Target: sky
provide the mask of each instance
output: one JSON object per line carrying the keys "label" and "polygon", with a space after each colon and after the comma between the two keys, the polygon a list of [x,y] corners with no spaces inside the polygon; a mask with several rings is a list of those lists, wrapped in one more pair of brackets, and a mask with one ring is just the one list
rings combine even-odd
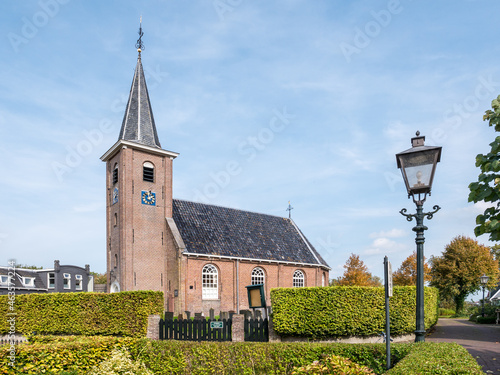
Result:
{"label": "sky", "polygon": [[[415,250],[414,224],[398,213],[403,207],[414,213],[415,204],[408,197],[394,155],[411,147],[411,139],[417,130],[426,136],[426,145],[442,146],[442,155],[424,211],[438,204],[442,209],[427,223],[425,257],[439,256],[450,241],[458,235],[474,237],[475,218],[487,206],[468,203],[468,186],[479,175],[474,156],[487,151],[496,134],[481,117],[500,92],[498,25],[499,2],[478,0],[430,1],[392,0],[388,1],[292,0],[285,1],[235,0],[182,1],[178,0],[118,1],[48,0],[32,1],[4,0],[0,3],[0,177],[0,265],[14,258],[19,263],[52,268],[55,258],[63,264],[90,265],[92,271],[105,272],[105,165],[99,158],[117,141],[137,59],[136,43],[140,16],[144,33],[142,59],[161,147],[180,154],[174,162],[174,197],[285,217],[290,200],[292,218],[331,267],[330,278],[340,277],[350,253],[358,254],[374,275],[383,277],[383,259],[387,254],[394,270]],[[477,240],[489,246],[486,235]]]}

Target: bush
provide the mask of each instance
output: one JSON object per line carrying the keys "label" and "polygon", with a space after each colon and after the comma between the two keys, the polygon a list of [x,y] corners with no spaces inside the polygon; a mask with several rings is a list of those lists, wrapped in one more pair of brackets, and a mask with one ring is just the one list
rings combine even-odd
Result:
{"label": "bush", "polygon": [[[16,332],[24,334],[35,332],[45,334],[102,335],[114,335],[138,337],[145,337],[147,329],[148,316],[152,314],[161,314],[163,310],[163,293],[151,291],[136,291],[107,294],[101,293],[57,293],[18,295],[15,298],[14,310],[16,314],[15,321]],[[9,333],[7,296],[0,296],[0,333]]]}
{"label": "bush", "polygon": [[451,316],[455,315],[455,311],[451,309],[441,308],[439,308],[439,316],[442,317]]}
{"label": "bush", "polygon": [[413,345],[411,352],[391,369],[386,373],[390,375],[427,374],[484,374],[474,358],[461,346],[455,343],[418,343]]}
{"label": "bush", "polygon": [[292,375],[313,374],[335,374],[352,375],[375,374],[372,370],[365,366],[361,366],[349,360],[349,359],[333,355],[329,355],[320,361],[316,361],[309,365],[297,368],[292,371]]}
{"label": "bush", "polygon": [[[105,360],[108,364],[114,350],[127,348],[134,365],[141,362],[155,374],[235,374],[239,375],[252,374],[291,374],[294,368],[305,366],[333,355],[346,358],[359,365],[368,367],[378,374],[385,373],[385,344],[254,343],[162,341],[132,338],[67,336],[61,337],[53,336],[49,337],[35,336],[27,343],[16,346],[16,359],[14,368],[9,367],[10,346],[0,346],[0,374],[65,374],[70,375],[87,373]],[[443,369],[443,373],[466,374],[480,374],[476,371],[479,367],[466,350],[456,344],[444,343],[424,343],[420,344],[391,344],[392,361],[395,366],[389,374],[406,374],[437,373],[430,370]]]}
{"label": "bush", "polygon": [[148,375],[154,375],[151,371],[146,368],[142,362],[136,361],[135,362],[130,359],[130,354],[124,349],[114,349],[111,354],[111,358],[104,361],[90,371],[88,375],[117,375],[121,374]]}
{"label": "bush", "polygon": [[[385,330],[385,303],[384,288],[335,286],[337,287],[290,288],[271,289],[271,298],[273,309],[273,322],[275,331],[281,336],[300,336],[313,338],[347,336],[368,336],[377,335]],[[391,334],[397,335],[411,333],[415,330],[416,287],[394,287],[393,296],[390,300],[391,318]],[[425,325],[427,330],[437,322],[437,305],[438,291],[434,288],[425,288]]]}

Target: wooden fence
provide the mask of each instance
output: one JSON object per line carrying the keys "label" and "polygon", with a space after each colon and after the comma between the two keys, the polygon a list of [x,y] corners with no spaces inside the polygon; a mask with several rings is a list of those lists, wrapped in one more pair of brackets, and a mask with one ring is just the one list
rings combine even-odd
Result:
{"label": "wooden fence", "polygon": [[196,320],[186,319],[160,319],[160,329],[159,336],[160,340],[170,339],[179,340],[202,341],[231,341],[232,339],[231,333],[232,323],[231,319],[216,320],[194,319]]}
{"label": "wooden fence", "polygon": [[254,318],[256,319],[245,319],[244,321],[245,341],[260,342],[265,342],[269,341],[269,336],[268,319]]}

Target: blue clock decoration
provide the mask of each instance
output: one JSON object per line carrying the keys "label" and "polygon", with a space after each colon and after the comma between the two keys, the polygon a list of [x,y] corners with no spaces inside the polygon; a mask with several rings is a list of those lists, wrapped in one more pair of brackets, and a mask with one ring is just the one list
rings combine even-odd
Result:
{"label": "blue clock decoration", "polygon": [[142,191],[141,194],[141,200],[142,204],[153,206],[157,205],[156,204],[156,193],[149,191]]}
{"label": "blue clock decoration", "polygon": [[115,187],[113,191],[112,198],[112,203],[113,205],[118,202],[119,192],[118,187]]}

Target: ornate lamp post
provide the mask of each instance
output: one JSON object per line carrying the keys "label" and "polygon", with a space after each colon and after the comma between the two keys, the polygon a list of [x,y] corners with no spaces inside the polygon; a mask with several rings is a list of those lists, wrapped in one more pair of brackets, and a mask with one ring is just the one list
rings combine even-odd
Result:
{"label": "ornate lamp post", "polygon": [[428,194],[430,195],[435,170],[437,164],[440,160],[441,152],[442,147],[432,146],[424,146],[425,136],[421,136],[417,130],[416,137],[411,138],[412,148],[396,154],[397,165],[401,170],[408,193],[408,198],[412,197],[416,207],[416,214],[406,214],[407,210],[403,209],[399,212],[406,217],[408,221],[416,220],[416,225],[413,229],[416,233],[417,261],[416,309],[416,319],[415,342],[425,342],[424,302],[424,232],[428,228],[422,224],[425,216],[430,220],[440,207],[435,205],[432,212],[424,213],[422,208]]}
{"label": "ornate lamp post", "polygon": [[480,282],[482,285],[483,294],[482,303],[482,317],[486,316],[485,315],[484,307],[485,303],[484,297],[486,284],[488,283],[489,278],[490,277],[485,274],[483,274],[480,278]]}

